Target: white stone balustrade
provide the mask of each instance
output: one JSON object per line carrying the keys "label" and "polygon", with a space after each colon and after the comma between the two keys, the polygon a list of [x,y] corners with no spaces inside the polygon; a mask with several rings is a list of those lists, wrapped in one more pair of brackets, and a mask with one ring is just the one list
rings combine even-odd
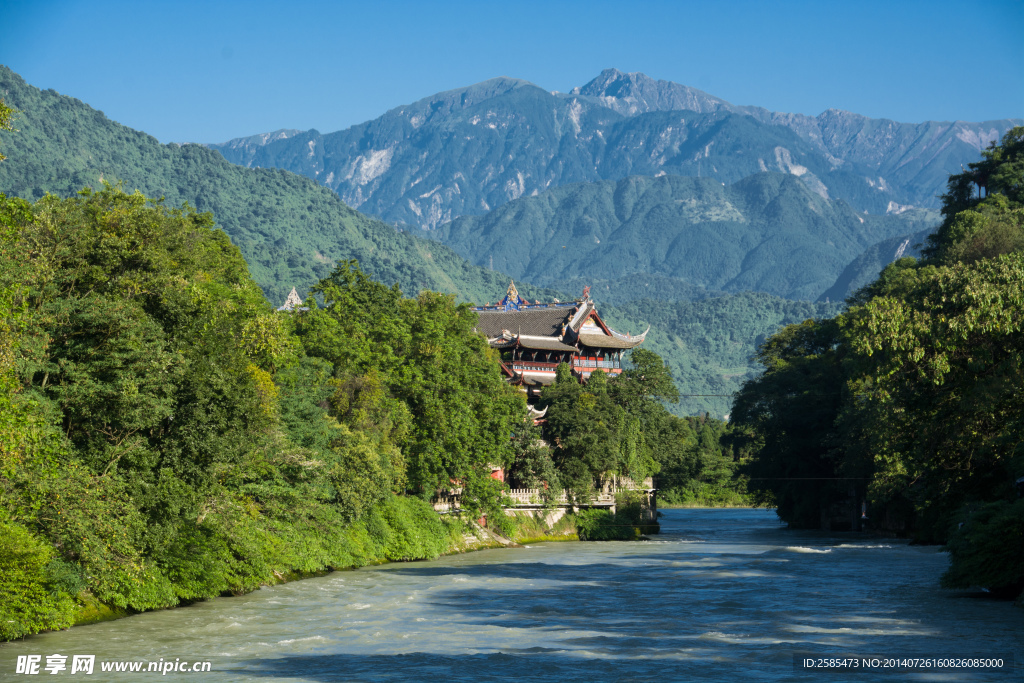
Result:
{"label": "white stone balustrade", "polygon": [[[649,491],[653,489],[653,482],[651,478],[645,479],[640,487],[629,477],[614,477],[604,482],[595,482],[595,489],[587,505],[604,507],[615,505],[615,494],[627,491]],[[563,491],[546,501],[543,489],[512,489],[505,494],[511,500],[514,507],[521,507],[553,505],[560,507],[569,507],[569,498],[567,492]],[[448,512],[459,509],[462,488],[439,492],[433,503],[434,509],[440,512]]]}
{"label": "white stone balustrade", "polygon": [[[540,505],[545,503],[543,496],[544,491],[540,489],[512,489],[507,494],[517,505]],[[565,490],[558,495],[553,497],[552,502],[563,504],[567,502],[567,496]]]}

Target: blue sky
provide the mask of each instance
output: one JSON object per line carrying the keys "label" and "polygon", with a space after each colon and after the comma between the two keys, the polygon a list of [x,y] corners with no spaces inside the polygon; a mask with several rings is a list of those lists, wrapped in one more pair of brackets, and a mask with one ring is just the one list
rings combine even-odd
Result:
{"label": "blue sky", "polygon": [[722,1],[685,2],[319,2],[64,2],[0,0],[0,60],[34,85],[77,97],[122,123],[149,133],[164,142],[213,142],[283,128],[337,130],[375,117],[388,109],[442,91],[502,75],[524,78],[550,90],[567,91],[610,67],[694,86],[735,103],[814,115],[832,107],[904,121],[1024,117],[1024,1],[845,2],[736,2]]}

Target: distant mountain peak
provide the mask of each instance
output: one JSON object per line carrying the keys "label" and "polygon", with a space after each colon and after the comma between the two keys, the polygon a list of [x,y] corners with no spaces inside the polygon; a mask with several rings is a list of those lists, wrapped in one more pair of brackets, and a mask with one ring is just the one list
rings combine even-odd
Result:
{"label": "distant mountain peak", "polygon": [[519,88],[529,86],[538,87],[529,81],[522,79],[505,76],[498,76],[473,84],[435,94],[420,101],[442,99],[448,97],[468,94],[485,98],[506,93]]}
{"label": "distant mountain peak", "polygon": [[726,101],[695,88],[668,81],[654,79],[641,72],[624,72],[609,67],[584,86],[573,89],[570,94],[596,97],[605,105],[625,115],[632,115],[654,111],[677,110],[689,110],[704,113],[710,113],[722,110],[732,111],[737,109]]}
{"label": "distant mountain peak", "polygon": [[460,110],[466,109],[488,100],[500,97],[516,90],[524,88],[540,88],[529,81],[505,76],[499,76],[467,86],[437,93],[407,105],[398,106],[384,115],[397,115],[408,119],[417,127],[436,118],[442,118]]}
{"label": "distant mountain peak", "polygon": [[252,152],[278,140],[285,140],[305,132],[297,129],[279,129],[273,132],[258,134],[244,137],[236,138],[224,144],[225,146],[235,150],[246,151]]}
{"label": "distant mountain peak", "polygon": [[397,107],[398,110],[427,107],[436,107],[438,103],[443,103],[465,107],[493,98],[498,97],[518,89],[526,87],[539,87],[527,80],[503,76],[499,76],[466,86],[436,93],[408,105]]}

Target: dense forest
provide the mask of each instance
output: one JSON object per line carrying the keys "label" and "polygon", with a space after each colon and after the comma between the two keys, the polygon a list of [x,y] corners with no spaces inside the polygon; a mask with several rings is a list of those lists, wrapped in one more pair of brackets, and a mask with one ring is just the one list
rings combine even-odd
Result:
{"label": "dense forest", "polygon": [[[106,185],[65,198],[46,194],[33,203],[0,194],[0,571],[0,638],[7,639],[99,618],[247,591],[294,576],[379,561],[431,557],[455,548],[465,528],[461,519],[439,517],[425,500],[440,486],[459,481],[469,515],[498,509],[500,484],[489,477],[491,463],[509,464],[515,456],[509,435],[526,417],[522,396],[504,382],[486,342],[473,331],[475,315],[449,295],[425,291],[413,298],[371,279],[351,262],[340,261],[297,315],[273,311],[239,251],[208,214],[184,205],[178,208]],[[11,130],[13,110],[0,108],[0,127]]]}
{"label": "dense forest", "polygon": [[947,543],[952,561],[943,583],[952,587],[980,585],[1011,596],[1024,591],[1024,401],[1024,127],[1017,127],[982,153],[982,159],[950,178],[943,200],[943,225],[929,238],[921,259],[904,258],[888,266],[876,280],[849,298],[846,312],[829,319],[788,326],[762,344],[758,357],[765,373],[745,383],[734,405],[733,420],[756,456],[747,469],[754,491],[777,504],[780,517],[796,527],[818,527],[838,500],[858,507],[865,502],[867,524],[925,542]]}
{"label": "dense forest", "polygon": [[640,482],[653,475],[659,499],[671,504],[710,505],[747,504],[745,481],[737,471],[747,454],[732,447],[728,422],[707,417],[680,417],[667,410],[680,398],[669,367],[657,353],[639,347],[631,352],[629,367],[613,379],[597,371],[584,386],[571,375],[567,364],[559,367],[554,384],[544,389],[538,407],[546,411],[546,418],[539,427],[529,428],[515,439],[520,444],[512,474],[514,484],[531,488],[546,487],[550,493],[564,489],[577,499],[587,500],[594,484],[613,472]]}
{"label": "dense forest", "polygon": [[670,410],[681,417],[707,413],[718,419],[725,419],[730,412],[734,394],[744,381],[758,376],[762,370],[755,358],[757,346],[772,333],[787,325],[834,315],[842,309],[842,304],[792,301],[764,293],[746,292],[729,295],[708,297],[697,301],[668,301],[646,298],[611,306],[601,305],[602,317],[615,328],[639,333],[644,329],[637,320],[651,326],[644,346],[666,359],[678,386],[683,389],[679,402],[668,406]]}

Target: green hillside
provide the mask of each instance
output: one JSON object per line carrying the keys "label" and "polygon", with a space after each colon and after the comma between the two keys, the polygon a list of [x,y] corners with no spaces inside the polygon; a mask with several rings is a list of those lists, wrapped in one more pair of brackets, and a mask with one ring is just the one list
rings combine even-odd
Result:
{"label": "green hillside", "polygon": [[[476,264],[493,266],[527,281],[545,285],[576,278],[618,279],[640,272],[682,280],[670,289],[683,292],[683,284],[698,288],[731,291],[761,291],[793,299],[815,299],[832,284],[846,265],[870,246],[882,240],[928,226],[939,217],[933,212],[919,211],[890,216],[865,215],[854,211],[846,202],[823,199],[791,174],[757,173],[728,186],[715,179],[673,176],[645,177],[569,185],[511,202],[485,215],[460,217],[430,233]],[[651,289],[645,298],[676,298]]]}
{"label": "green hillside", "polygon": [[[0,192],[35,200],[48,192],[67,197],[86,186],[99,187],[103,181],[123,181],[127,190],[137,189],[149,197],[164,197],[171,207],[185,202],[202,211],[212,211],[218,224],[242,251],[254,279],[272,302],[281,302],[293,285],[303,296],[310,286],[329,274],[338,260],[357,258],[366,272],[387,284],[398,283],[410,295],[426,289],[459,294],[466,299],[482,301],[507,287],[507,276],[471,266],[445,246],[416,238],[346,207],[334,192],[298,175],[275,169],[247,169],[228,163],[218,153],[199,145],[161,145],[155,138],[116,123],[77,99],[32,87],[11,70],[0,65],[0,90],[6,102],[21,112],[15,122],[16,132],[0,132],[0,144],[8,158],[0,167]],[[544,293],[526,286],[523,295],[537,297]]]}
{"label": "green hillside", "polygon": [[550,288],[577,296],[586,286],[590,286],[594,297],[605,304],[617,305],[641,299],[655,299],[663,301],[696,301],[713,297],[728,296],[724,291],[707,289],[675,277],[645,273],[633,273],[627,276],[609,279],[590,276],[585,276],[555,281],[550,284]]}
{"label": "green hillside", "polygon": [[619,331],[640,333],[650,324],[651,330],[643,346],[662,356],[670,368],[681,394],[686,395],[670,410],[682,416],[707,412],[720,419],[731,410],[732,396],[744,382],[757,376],[763,371],[755,357],[758,345],[785,325],[836,315],[843,305],[788,300],[762,293],[745,292],[693,301],[672,302],[643,299],[616,305],[604,304],[598,293],[597,303],[600,314],[607,323]]}
{"label": "green hillside", "polygon": [[899,258],[920,256],[922,247],[933,230],[929,228],[911,234],[901,235],[881,241],[866,250],[847,265],[834,284],[819,297],[819,301],[842,301],[875,280],[886,266]]}

